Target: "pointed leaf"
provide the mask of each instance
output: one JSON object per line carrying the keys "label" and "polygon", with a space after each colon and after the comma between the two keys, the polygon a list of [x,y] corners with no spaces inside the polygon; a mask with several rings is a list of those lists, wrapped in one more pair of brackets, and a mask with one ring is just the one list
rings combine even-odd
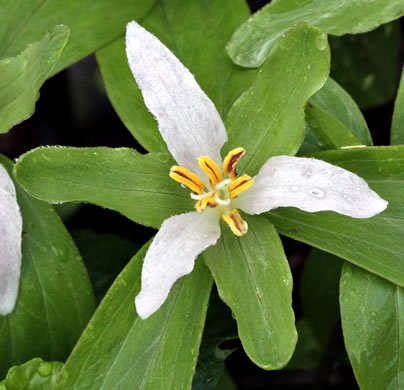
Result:
{"label": "pointed leaf", "polygon": [[140,288],[140,276],[142,264],[148,245],[146,245],[137,254],[119,276],[105,297],[66,364],[62,372],[68,377],[59,381],[54,390],[102,390],[117,389],[156,390],[167,389],[186,390],[190,389],[206,314],[208,300],[212,284],[212,278],[201,260],[197,260],[194,271],[188,276],[178,281],[170,293],[169,297],[160,310],[147,320],[141,320],[136,314],[133,301]]}
{"label": "pointed leaf", "polygon": [[239,164],[241,170],[252,176],[257,173],[259,169],[269,157],[281,154],[296,154],[304,138],[304,106],[306,102],[325,82],[328,76],[330,58],[326,35],[317,28],[302,24],[291,31],[284,37],[274,49],[270,57],[260,71],[252,87],[243,94],[234,104],[225,123],[229,133],[229,141],[224,147],[223,155],[233,148],[241,146],[245,148],[247,152]]}
{"label": "pointed leaf", "polygon": [[23,155],[19,160],[15,168],[15,176],[24,189],[35,197],[51,203],[78,201],[91,203],[117,211],[136,222],[155,227],[159,227],[164,220],[173,215],[193,210],[194,203],[189,196],[189,190],[183,189],[168,176],[170,168],[173,163],[166,154],[142,155],[132,149],[84,148],[49,147],[36,149]]}
{"label": "pointed leaf", "polygon": [[[36,101],[39,97],[39,90],[50,74],[58,61],[69,38],[70,31],[67,26],[57,25],[48,31],[39,42],[31,43],[19,54],[15,57],[0,60],[0,133],[6,132],[15,125],[26,119],[32,115],[34,111]],[[2,14],[5,14],[3,7]]]}
{"label": "pointed leaf", "polygon": [[377,147],[321,152],[312,156],[339,166],[357,174],[366,180],[371,188],[389,202],[387,209],[381,214],[368,219],[359,220],[329,212],[307,213],[291,208],[282,209],[268,213],[268,217],[281,233],[339,256],[400,286],[404,286],[404,260],[402,254],[404,250],[404,243],[402,239],[404,232],[404,210],[402,201],[404,192],[404,147]]}
{"label": "pointed leaf", "polygon": [[149,11],[155,2],[155,0],[134,1],[130,0],[99,0],[95,2],[91,0],[32,0],[28,1],[20,0],[2,0],[1,5],[2,11],[0,15],[0,41],[2,45],[0,49],[0,58],[15,56],[22,51],[27,44],[40,38],[49,27],[58,24],[65,24],[71,28],[71,38],[61,59],[54,70],[54,74],[90,54],[99,48],[111,42],[124,34],[126,24],[132,20],[139,20]]}
{"label": "pointed leaf", "polygon": [[[30,197],[16,185],[18,200],[23,218],[22,267],[19,295],[15,309],[10,315],[0,318],[0,377],[4,375],[12,364],[20,364],[33,357],[40,356],[48,360],[64,360],[70,352],[93,312],[95,307],[93,294],[86,270],[82,263],[78,251],[59,217],[51,206]],[[11,170],[12,164],[1,156],[1,162]]]}
{"label": "pointed leaf", "polygon": [[380,25],[398,18],[404,14],[404,4],[395,0],[377,0],[373,1],[363,0],[352,1],[348,0],[335,0],[331,1],[315,0],[279,0],[270,3],[254,15],[235,32],[227,47],[227,51],[235,63],[247,67],[258,67],[265,61],[277,39],[293,26],[299,23],[305,22],[321,28],[329,34],[335,35],[356,34],[372,30]]}
{"label": "pointed leaf", "polygon": [[[211,0],[204,2],[197,0],[190,0],[183,2],[174,2],[165,0],[159,2],[153,10],[142,23],[145,28],[159,38],[181,61],[195,76],[197,81],[206,94],[211,98],[220,114],[224,119],[234,101],[252,82],[255,72],[242,69],[234,65],[225,52],[223,48],[233,32],[249,15],[248,8],[243,0]],[[147,149],[154,152],[166,151],[166,146],[158,131],[156,122],[144,104],[140,91],[129,69],[127,58],[125,53],[124,40],[121,39],[98,51],[97,58],[107,90],[108,95],[119,116],[137,140]]]}
{"label": "pointed leaf", "polygon": [[264,218],[260,216],[245,217],[250,229],[247,234],[239,238],[234,235],[227,226],[222,225],[222,237],[214,247],[209,248],[204,252],[203,257],[215,280],[220,296],[230,307],[237,321],[239,336],[246,352],[254,363],[267,370],[278,369],[286,365],[293,352],[297,339],[294,323],[294,315],[291,305],[292,278],[287,260],[285,256],[281,242],[274,227]]}
{"label": "pointed leaf", "polygon": [[340,287],[340,300],[342,320],[345,344],[356,378],[361,389],[381,389],[398,390],[404,388],[404,343],[404,289],[349,263],[345,263],[342,273]]}
{"label": "pointed leaf", "polygon": [[404,144],[404,67],[403,67],[400,84],[396,99],[394,108],[394,112],[392,121],[391,136],[391,144]]}
{"label": "pointed leaf", "polygon": [[19,390],[52,390],[63,363],[59,362],[46,362],[39,358],[35,358],[19,366],[14,366],[8,371],[7,376],[0,384],[0,389]]}

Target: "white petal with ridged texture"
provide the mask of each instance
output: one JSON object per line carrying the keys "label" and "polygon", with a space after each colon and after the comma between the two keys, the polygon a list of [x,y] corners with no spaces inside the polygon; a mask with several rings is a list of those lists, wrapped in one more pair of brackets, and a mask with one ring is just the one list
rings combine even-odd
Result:
{"label": "white petal with ridged texture", "polygon": [[179,165],[184,167],[197,174],[201,173],[197,159],[202,155],[208,155],[220,166],[221,162],[220,149],[227,140],[227,134],[222,120],[213,103],[202,90],[191,73],[174,55],[170,50],[161,43],[158,39],[135,22],[127,24],[126,43],[126,52],[131,70],[142,92],[145,104],[158,121],[159,129],[171,153]]}
{"label": "white petal with ridged texture", "polygon": [[193,269],[195,258],[207,248],[215,244],[221,234],[219,220],[220,216],[214,212],[207,210],[202,213],[192,212],[171,217],[164,221],[160,229],[146,253],[142,270],[141,289],[135,300],[137,312],[142,319],[146,319],[157,310],[164,303],[173,284],[181,277],[190,273]]}
{"label": "white petal with ridged texture", "polygon": [[351,172],[323,161],[312,158],[303,158],[287,156],[277,156],[269,159],[263,166],[255,179],[254,185],[238,197],[235,206],[250,214],[259,214],[280,207],[296,207],[307,212],[330,211],[356,218],[369,218],[381,212],[386,208],[388,203],[372,190],[364,180]]}
{"label": "white petal with ridged texture", "polygon": [[16,301],[18,293],[21,263],[21,248],[22,226],[22,219],[17,202],[15,189],[14,185],[5,168],[0,164],[0,315],[6,315],[13,311]]}

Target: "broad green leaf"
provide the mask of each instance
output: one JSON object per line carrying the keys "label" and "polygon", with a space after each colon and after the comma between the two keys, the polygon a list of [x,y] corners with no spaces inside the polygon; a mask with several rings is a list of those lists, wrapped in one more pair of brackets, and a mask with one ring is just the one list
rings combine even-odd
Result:
{"label": "broad green leaf", "polygon": [[63,365],[63,362],[46,362],[39,358],[35,358],[19,366],[14,366],[8,371],[6,379],[0,382],[0,390],[52,390],[55,383],[56,383],[56,379]]}
{"label": "broad green leaf", "polygon": [[61,379],[54,390],[104,390],[117,389],[158,390],[167,389],[186,390],[190,389],[206,314],[207,306],[212,283],[212,279],[202,260],[198,259],[195,264],[195,268],[191,274],[179,280],[172,289],[166,302],[153,316],[146,320],[141,320],[135,312],[134,299],[140,288],[140,277],[143,258],[149,245],[145,245],[122,272],[108,292],[68,360],[62,372],[66,373],[67,379]]}
{"label": "broad green leaf", "polygon": [[404,5],[401,1],[393,0],[376,0],[372,1],[366,0],[334,0],[330,1],[318,0],[277,0],[269,4],[255,14],[236,31],[227,46],[227,51],[235,63],[247,67],[258,67],[266,60],[276,40],[284,34],[290,28],[299,23],[306,22],[318,27],[332,35],[356,34],[369,31],[385,23],[398,18],[404,14]]}
{"label": "broad green leaf", "polygon": [[221,349],[220,345],[225,341],[238,338],[235,320],[232,318],[230,308],[224,304],[219,297],[216,289],[214,287],[210,299],[206,322],[203,334],[196,370],[192,384],[192,390],[214,390],[217,388],[220,390],[218,383],[222,377],[224,372],[224,360],[235,350],[229,350]]}
{"label": "broad green leaf", "polygon": [[[52,206],[32,198],[19,188],[16,182],[17,196],[23,219],[22,266],[19,294],[15,310],[7,316],[0,316],[0,378],[4,375],[10,366],[22,363],[38,355],[47,360],[63,360],[67,357],[87,323],[95,308],[93,293],[86,270],[81,261],[80,255],[66,229]],[[0,155],[0,162],[11,171],[13,165]]]}
{"label": "broad green leaf", "polygon": [[393,284],[353,265],[345,263],[342,274],[340,286],[340,304],[345,344],[356,378],[361,389],[366,390],[380,389],[397,390],[404,388],[404,347],[403,343],[404,337],[404,289]]}
{"label": "broad green leaf", "polygon": [[65,24],[71,28],[72,34],[63,56],[53,71],[54,74],[116,39],[124,34],[126,24],[132,20],[138,20],[145,16],[156,0],[99,0],[95,1],[89,0],[2,0],[0,18],[0,40],[2,44],[0,50],[0,58],[12,57],[21,52],[29,42],[39,40],[48,28],[56,24]]}
{"label": "broad green leaf", "polygon": [[118,235],[97,233],[90,230],[83,229],[81,230],[75,230],[71,232],[72,237],[77,246],[89,273],[94,289],[94,293],[99,303],[111,285],[120,272],[141,246],[131,240],[121,239]]}
{"label": "broad green leaf", "polygon": [[402,200],[404,192],[404,147],[397,146],[393,147],[377,147],[321,152],[312,156],[344,168],[357,174],[365,179],[368,183],[380,196],[389,201],[389,205],[383,213],[368,219],[355,219],[330,212],[308,213],[292,208],[286,208],[271,212],[266,215],[282,234],[307,243],[343,258],[400,286],[404,286],[404,242],[402,238],[404,234],[404,205]]}
{"label": "broad green leaf", "polygon": [[259,72],[253,85],[234,104],[229,113],[226,123],[229,134],[229,141],[225,146],[224,154],[232,148],[242,146],[248,151],[239,164],[241,169],[250,175],[254,175],[269,157],[281,154],[296,154],[304,138],[304,107],[307,100],[324,85],[327,79],[329,71],[330,54],[326,35],[316,27],[301,24],[291,31],[277,44],[268,60]]}
{"label": "broad green leaf", "polygon": [[189,196],[189,191],[185,190],[168,176],[172,162],[166,154],[142,155],[134,150],[125,148],[113,149],[101,147],[97,148],[82,148],[51,147],[36,149],[25,154],[19,159],[14,172],[15,176],[20,184],[30,194],[42,200],[53,203],[76,201],[91,203],[117,211],[136,222],[158,228],[164,220],[170,216],[192,210],[194,203]]}
{"label": "broad green leaf", "polygon": [[279,237],[274,227],[263,217],[259,216],[245,217],[250,229],[247,234],[239,238],[234,235],[226,225],[222,225],[222,237],[215,246],[209,248],[204,252],[203,257],[211,272],[216,283],[220,296],[230,307],[237,321],[239,335],[245,351],[254,363],[267,370],[278,369],[286,365],[294,350],[297,338],[294,322],[294,313],[291,306],[292,278],[287,260]]}
{"label": "broad green leaf", "polygon": [[362,109],[367,109],[379,105],[386,104],[393,100],[396,89],[397,79],[397,75],[399,71],[399,64],[401,41],[400,23],[397,21],[382,26],[375,30],[365,34],[340,37],[330,37],[330,43],[333,61],[332,60],[331,74],[352,96]]}
{"label": "broad green leaf", "polygon": [[[70,31],[67,26],[59,25],[49,30],[39,42],[31,43],[19,54],[12,58],[0,59],[0,133],[5,133],[15,125],[28,118],[33,114],[35,107],[35,103],[39,97],[39,89],[46,80],[58,61],[69,38]],[[4,14],[4,8],[1,13]]]}
{"label": "broad green leaf", "polygon": [[[318,144],[316,151],[325,147],[330,149],[339,148],[345,146],[359,145],[363,144],[368,145],[372,145],[372,140],[365,120],[361,112],[356,104],[346,91],[337,83],[333,79],[329,78],[322,88],[315,94],[312,97],[306,107],[305,113],[306,115],[305,119],[309,126],[306,130],[306,134],[305,143],[312,142],[310,136],[314,134]],[[307,145],[302,145],[303,152],[308,150]]]}
{"label": "broad green leaf", "polygon": [[404,67],[403,67],[400,84],[396,99],[394,108],[394,112],[392,121],[391,136],[391,144],[404,144]]}
{"label": "broad green leaf", "polygon": [[297,322],[298,338],[295,352],[291,360],[288,365],[288,368],[299,369],[314,368],[318,365],[327,347],[329,340],[339,321],[339,312],[338,293],[341,270],[343,263],[341,259],[325,252],[313,248],[305,263],[301,279],[299,293],[302,305],[303,318]]}
{"label": "broad green leaf", "polygon": [[[233,32],[249,15],[248,7],[243,0],[211,0],[202,2],[198,0],[176,1],[162,0],[158,4],[142,23],[145,28],[157,36],[165,45],[171,49],[174,53],[195,76],[201,87],[213,101],[223,119],[236,98],[252,83],[255,73],[235,66],[225,53],[224,47]],[[137,140],[147,149],[154,152],[166,151],[166,146],[157,128],[157,124],[152,115],[145,106],[139,89],[129,69],[124,44],[124,39],[121,39],[97,52],[97,57],[109,97],[119,116]]]}

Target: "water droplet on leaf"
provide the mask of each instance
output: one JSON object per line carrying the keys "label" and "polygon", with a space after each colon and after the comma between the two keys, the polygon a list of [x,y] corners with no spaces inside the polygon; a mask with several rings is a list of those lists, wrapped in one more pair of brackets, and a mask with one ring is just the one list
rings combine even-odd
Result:
{"label": "water droplet on leaf", "polygon": [[41,377],[47,377],[51,375],[52,371],[52,364],[47,362],[41,362],[38,368],[38,372]]}

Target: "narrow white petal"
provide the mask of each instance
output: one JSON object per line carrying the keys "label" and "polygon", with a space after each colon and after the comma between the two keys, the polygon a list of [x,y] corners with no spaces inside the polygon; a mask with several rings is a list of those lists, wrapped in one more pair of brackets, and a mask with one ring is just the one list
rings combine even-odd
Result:
{"label": "narrow white petal", "polygon": [[165,220],[153,241],[146,254],[142,271],[142,283],[141,290],[135,300],[137,312],[142,319],[146,319],[157,310],[164,303],[173,284],[181,277],[190,273],[193,269],[195,258],[208,247],[215,244],[220,236],[219,216],[208,210],[202,213],[192,212],[171,217]]}
{"label": "narrow white petal", "polygon": [[220,149],[227,140],[227,134],[223,123],[214,105],[199,86],[191,73],[174,55],[170,50],[161,43],[158,39],[135,22],[127,24],[126,43],[126,52],[131,70],[142,92],[145,103],[148,108],[157,119],[160,131],[171,153],[179,165],[186,167],[197,174],[201,173],[197,160],[201,155],[207,155],[220,164]]}
{"label": "narrow white petal", "polygon": [[17,299],[20,275],[21,260],[22,219],[17,202],[15,189],[14,185],[5,168],[0,164],[0,315],[6,315],[13,311]]}
{"label": "narrow white petal", "polygon": [[237,201],[237,207],[250,214],[259,214],[280,207],[296,207],[308,212],[324,211],[328,210],[356,218],[369,218],[381,212],[386,208],[388,203],[372,190],[364,180],[351,172],[323,161],[312,158],[302,158],[286,156],[277,156],[271,158],[264,164],[256,178],[254,185],[241,195]]}

